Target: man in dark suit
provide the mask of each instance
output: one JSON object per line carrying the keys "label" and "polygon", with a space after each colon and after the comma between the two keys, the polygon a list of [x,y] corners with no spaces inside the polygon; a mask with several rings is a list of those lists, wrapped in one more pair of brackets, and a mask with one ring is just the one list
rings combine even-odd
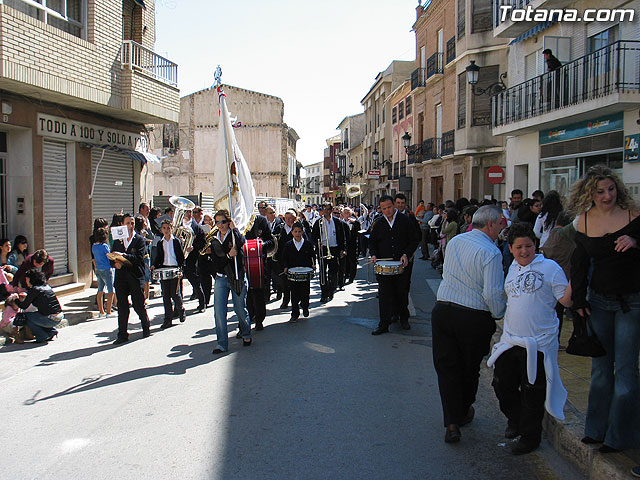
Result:
{"label": "man in dark suit", "polygon": [[[268,280],[265,269],[262,281],[262,288],[258,288],[250,284],[247,294],[246,303],[250,319],[256,326],[256,330],[263,330],[263,323],[266,316],[266,299],[268,296],[264,290],[269,288]],[[245,236],[246,240],[262,239],[262,252],[264,264],[266,267],[267,259],[267,254],[275,247],[274,237],[266,217],[262,215],[256,215],[253,226]],[[267,208],[265,203],[264,210]]]}
{"label": "man in dark suit", "polygon": [[[407,200],[405,194],[399,193],[394,196],[394,206],[398,211],[408,217],[414,227],[415,239],[420,243],[422,236],[419,223],[415,216],[407,207]],[[412,271],[414,263],[414,251],[409,256],[409,263],[406,269],[407,274],[408,288],[410,292]]]}
{"label": "man in dark suit", "polygon": [[113,345],[118,345],[128,341],[128,334],[129,304],[128,299],[130,295],[133,307],[141,322],[144,337],[150,336],[150,324],[144,302],[144,283],[146,244],[145,239],[134,231],[135,219],[129,214],[124,214],[123,224],[128,227],[128,238],[120,240],[114,240],[112,248],[112,252],[121,254],[123,261],[116,260],[112,262],[116,269],[115,276],[115,290],[118,303],[118,335]]}
{"label": "man in dark suit", "polygon": [[283,298],[282,303],[279,308],[282,309],[288,308],[290,300],[291,293],[287,279],[283,274],[284,268],[282,257],[284,246],[287,242],[293,238],[292,231],[292,227],[296,220],[296,212],[288,209],[284,216],[284,223],[279,224],[274,230],[273,235],[277,240],[279,247],[278,251],[274,257],[274,262],[272,265],[272,274],[274,279],[276,279],[280,290],[283,294]]}
{"label": "man in dark suit", "polygon": [[[332,216],[333,207],[331,203],[323,203],[322,217],[315,222],[312,229],[313,242],[319,259],[321,279],[325,279],[321,282],[321,302],[326,302],[332,300],[337,285],[339,265],[337,260],[345,256],[346,243],[345,239],[344,230],[338,220],[334,219]],[[328,256],[329,251],[333,257],[331,259],[321,258]],[[318,242],[320,242],[320,249],[318,249]]]}
{"label": "man in dark suit", "polygon": [[[369,242],[372,264],[376,262],[377,258],[390,258],[396,261],[400,260],[405,269],[409,264],[409,258],[417,247],[419,241],[416,235],[415,226],[408,217],[397,210],[394,205],[394,199],[387,194],[379,198],[383,216],[374,221]],[[403,329],[410,329],[408,306],[408,276],[406,270],[401,275],[375,275],[378,282],[379,306],[380,321],[377,329],[372,332],[373,335],[379,335],[388,332],[388,328],[392,320],[392,315],[395,311],[399,316],[400,323]]]}
{"label": "man in dark suit", "polygon": [[349,235],[349,228],[348,226],[342,217],[343,213],[343,208],[340,206],[335,206],[332,211],[332,215],[337,227],[341,229],[345,244],[344,246],[345,254],[344,256],[338,258],[338,267],[337,286],[338,290],[344,290],[347,266],[347,257],[348,253],[347,251]]}
{"label": "man in dark suit", "polygon": [[191,212],[187,211],[183,222],[185,227],[190,229],[193,234],[193,242],[188,252],[184,268],[184,275],[190,283],[198,300],[198,304],[197,313],[205,312],[211,293],[210,284],[207,292],[204,291],[200,278],[198,261],[200,256],[199,251],[204,247],[206,240],[204,231],[195,219],[191,218]]}

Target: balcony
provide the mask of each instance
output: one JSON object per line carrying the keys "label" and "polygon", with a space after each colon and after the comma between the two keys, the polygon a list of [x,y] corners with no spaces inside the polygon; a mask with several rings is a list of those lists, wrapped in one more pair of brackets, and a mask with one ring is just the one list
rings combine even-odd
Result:
{"label": "balcony", "polygon": [[440,158],[442,157],[442,138],[436,138],[430,138],[424,141],[422,147],[423,161],[427,161]]}
{"label": "balcony", "polygon": [[453,37],[447,41],[446,48],[446,64],[448,64],[456,59],[456,43],[455,36]]}
{"label": "balcony", "polygon": [[578,121],[593,117],[593,110],[598,110],[598,115],[636,108],[640,105],[640,73],[637,67],[640,62],[640,41],[621,40],[564,65],[559,69],[531,79],[519,85],[509,88],[492,98],[492,119],[493,135],[500,135],[517,132],[537,131],[540,127],[549,128],[571,121]]}
{"label": "balcony", "polygon": [[[494,37],[509,38],[516,38],[531,29],[543,24],[545,22],[534,21],[533,19],[514,22],[510,20],[509,14],[503,22],[502,20],[503,12],[500,7],[511,7],[511,9],[525,9],[530,7],[530,9],[547,8],[564,8],[576,0],[493,0],[493,15]],[[533,17],[533,13],[529,16]]]}
{"label": "balcony", "polygon": [[426,76],[427,81],[431,77],[437,74],[443,74],[443,57],[445,53],[441,52],[434,53],[427,61]]}
{"label": "balcony", "polygon": [[121,55],[122,68],[136,71],[146,75],[168,85],[177,87],[177,64],[174,63],[154,53],[154,52],[131,40],[123,41]]}
{"label": "balcony", "polygon": [[442,156],[453,155],[455,148],[455,130],[451,130],[442,134]]}
{"label": "balcony", "polygon": [[407,147],[407,160],[409,165],[423,162],[422,161],[422,144],[414,144]]}
{"label": "balcony", "polygon": [[412,72],[411,77],[411,87],[412,91],[417,90],[419,91],[413,93],[420,93],[424,89],[425,85],[425,74],[426,68],[417,68]]}

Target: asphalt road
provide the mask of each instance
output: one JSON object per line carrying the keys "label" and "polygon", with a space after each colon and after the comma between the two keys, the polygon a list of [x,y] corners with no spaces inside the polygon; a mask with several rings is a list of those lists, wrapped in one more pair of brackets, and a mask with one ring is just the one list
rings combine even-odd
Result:
{"label": "asphalt road", "polygon": [[[213,309],[188,317],[186,322],[161,332],[161,299],[153,300],[149,309],[153,336],[144,340],[134,313],[129,344],[113,348],[117,319],[101,319],[61,330],[58,339],[45,346],[11,345],[0,349],[0,392],[5,413],[2,434],[5,455],[0,467],[1,479],[338,479],[446,479],[581,478],[545,441],[537,452],[520,458],[511,455],[503,435],[505,423],[490,387],[490,371],[484,367],[474,422],[464,428],[461,444],[445,444],[438,390],[432,358],[429,320],[437,277],[427,262],[418,261],[413,273],[412,304],[417,316],[411,319],[413,329],[375,337],[369,335],[377,323],[376,285],[367,283],[366,270],[361,269],[357,281],[325,306],[318,305],[318,289],[313,289],[311,317],[296,324],[287,324],[288,314],[276,310],[277,303],[270,304],[266,330],[255,333],[252,347],[244,348],[231,330],[230,353],[214,357]],[[187,310],[194,310],[196,302],[189,302]]]}

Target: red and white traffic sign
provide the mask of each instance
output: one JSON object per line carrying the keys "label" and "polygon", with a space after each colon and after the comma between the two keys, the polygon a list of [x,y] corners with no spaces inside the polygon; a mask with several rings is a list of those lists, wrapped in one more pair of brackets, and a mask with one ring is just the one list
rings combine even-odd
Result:
{"label": "red and white traffic sign", "polygon": [[493,166],[488,168],[486,173],[486,177],[489,182],[493,184],[499,184],[503,182],[505,178],[505,173],[504,169],[499,166]]}
{"label": "red and white traffic sign", "polygon": [[381,176],[381,171],[379,170],[372,170],[368,171],[368,177],[371,178],[377,178]]}

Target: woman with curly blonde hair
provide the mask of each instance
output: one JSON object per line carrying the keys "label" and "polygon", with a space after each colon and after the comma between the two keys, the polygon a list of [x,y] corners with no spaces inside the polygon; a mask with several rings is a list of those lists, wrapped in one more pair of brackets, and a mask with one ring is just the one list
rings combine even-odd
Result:
{"label": "woman with curly blonde hair", "polygon": [[587,444],[601,443],[600,452],[605,453],[640,447],[640,387],[638,373],[638,358],[640,351],[640,251],[639,247],[640,231],[639,213],[624,184],[612,170],[604,166],[598,165],[589,169],[583,178],[574,185],[570,206],[579,216],[575,239],[576,247],[573,254],[571,275],[573,307],[579,316],[590,315],[595,332],[606,350],[605,356],[592,359],[591,382],[583,442]]}

